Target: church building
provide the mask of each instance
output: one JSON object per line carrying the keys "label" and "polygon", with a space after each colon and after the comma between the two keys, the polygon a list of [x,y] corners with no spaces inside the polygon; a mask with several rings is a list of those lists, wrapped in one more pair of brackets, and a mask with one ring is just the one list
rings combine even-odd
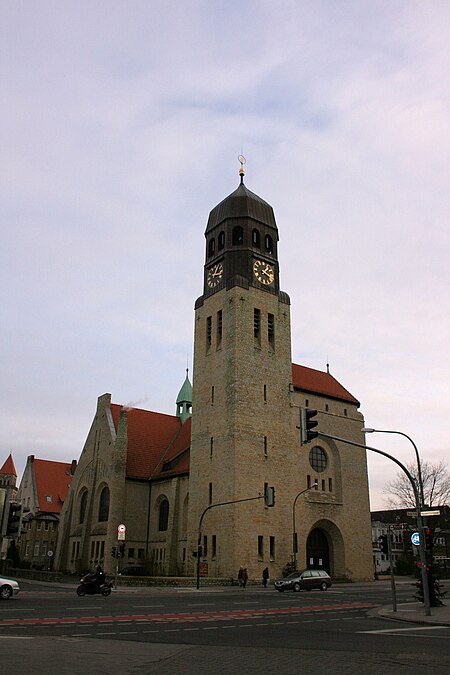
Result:
{"label": "church building", "polygon": [[[99,562],[110,572],[119,569],[161,576],[194,576],[198,559],[192,555],[199,550],[203,576],[235,579],[239,567],[247,567],[250,579],[261,580],[263,569],[268,566],[271,578],[279,577],[286,564],[295,558],[298,568],[322,568],[336,578],[363,580],[373,579],[370,513],[366,456],[365,450],[320,437],[302,446],[299,431],[301,407],[317,409],[320,432],[364,444],[363,421],[359,401],[330,374],[291,362],[290,296],[281,289],[278,255],[278,230],[272,207],[245,186],[242,166],[239,187],[211,211],[207,225],[203,292],[195,304],[193,383],[191,388],[188,374],[177,398],[175,416],[112,404],[109,393],[99,397],[97,410],[62,509],[56,568],[79,572]],[[269,506],[263,496],[274,487],[275,503]],[[125,539],[118,540],[118,525],[125,525]],[[112,557],[118,548],[123,556],[119,560]]]}

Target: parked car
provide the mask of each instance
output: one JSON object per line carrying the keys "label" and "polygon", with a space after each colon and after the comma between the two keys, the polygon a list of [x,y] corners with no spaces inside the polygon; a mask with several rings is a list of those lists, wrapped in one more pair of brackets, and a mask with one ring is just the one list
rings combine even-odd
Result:
{"label": "parked car", "polygon": [[0,578],[0,599],[8,599],[14,595],[18,594],[20,590],[19,586],[17,582],[13,580],[5,578]]}
{"label": "parked car", "polygon": [[297,592],[303,589],[309,591],[314,588],[315,588],[325,591],[331,586],[331,579],[327,572],[323,570],[316,570],[311,569],[298,572],[293,572],[286,577],[275,581],[274,584],[275,588],[280,592],[287,590],[292,590]]}

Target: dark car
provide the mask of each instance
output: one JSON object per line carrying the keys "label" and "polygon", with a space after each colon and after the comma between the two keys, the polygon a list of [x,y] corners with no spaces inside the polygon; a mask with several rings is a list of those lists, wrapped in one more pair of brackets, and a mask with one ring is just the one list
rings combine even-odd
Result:
{"label": "dark car", "polygon": [[323,570],[316,570],[310,569],[299,572],[293,572],[286,577],[275,581],[274,584],[275,588],[280,592],[287,590],[292,590],[296,592],[303,590],[309,591],[315,588],[325,591],[331,586],[331,579],[327,572]]}

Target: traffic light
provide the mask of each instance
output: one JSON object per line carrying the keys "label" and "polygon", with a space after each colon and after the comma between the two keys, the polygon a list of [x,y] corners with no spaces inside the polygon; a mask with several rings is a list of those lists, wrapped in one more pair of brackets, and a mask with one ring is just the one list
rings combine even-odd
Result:
{"label": "traffic light", "polygon": [[387,555],[388,555],[389,551],[388,544],[388,536],[386,534],[379,536],[378,543],[379,543],[381,547],[381,551]]}
{"label": "traffic light", "polygon": [[125,554],[125,543],[124,541],[120,541],[119,543],[118,541],[117,552],[117,557],[119,558],[123,558]]}
{"label": "traffic light", "polygon": [[116,558],[116,546],[112,546],[111,551],[111,556],[114,558]]}
{"label": "traffic light", "polygon": [[424,530],[425,538],[425,544],[426,550],[430,551],[433,549],[434,543],[434,533],[432,529],[428,527],[427,526]]}
{"label": "traffic light", "polygon": [[6,536],[13,537],[19,534],[20,529],[20,525],[22,514],[22,505],[17,503],[10,503],[9,510],[9,514],[8,518]]}
{"label": "traffic light", "polygon": [[311,430],[318,425],[318,421],[314,419],[319,412],[315,409],[305,408],[300,408],[300,419],[301,441],[302,445],[318,437],[319,433],[316,431]]}
{"label": "traffic light", "polygon": [[264,496],[265,506],[268,507],[273,507],[275,504],[275,488],[272,486],[268,486],[265,490]]}

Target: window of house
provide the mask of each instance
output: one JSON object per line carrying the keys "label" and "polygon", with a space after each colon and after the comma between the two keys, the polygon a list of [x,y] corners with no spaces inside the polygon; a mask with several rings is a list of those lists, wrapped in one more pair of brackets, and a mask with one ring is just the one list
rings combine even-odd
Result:
{"label": "window of house", "polygon": [[143,560],[144,558],[144,550],[143,548],[139,548],[138,551],[138,558],[139,560]]}
{"label": "window of house", "polygon": [[213,487],[211,481],[209,484],[209,505],[213,504],[212,503],[212,499]]}
{"label": "window of house", "polygon": [[48,503],[52,503],[52,497],[51,495],[47,495],[46,498],[46,502]]}
{"label": "window of house", "polygon": [[222,231],[219,233],[218,240],[218,250],[222,250],[224,248],[225,242],[225,235],[224,231]]}
{"label": "window of house", "polygon": [[168,527],[169,507],[169,503],[167,499],[163,499],[160,504],[159,509],[159,531],[167,531]]}
{"label": "window of house", "polygon": [[212,340],[212,318],[210,315],[208,318],[207,316],[206,331],[206,343],[208,349],[211,346]]}
{"label": "window of house", "polygon": [[264,457],[267,458],[268,453],[267,436],[264,436]]}
{"label": "window of house", "polygon": [[217,345],[218,347],[221,343],[222,339],[222,310],[217,311]]}
{"label": "window of house", "polygon": [[240,226],[236,226],[233,228],[232,235],[232,245],[242,245],[243,243],[243,228]]}
{"label": "window of house", "polygon": [[263,560],[264,554],[264,539],[262,535],[259,535],[258,538],[258,558],[260,561]]}
{"label": "window of house", "polygon": [[274,536],[270,536],[269,542],[270,550],[270,560],[273,561],[275,560],[275,538]]}
{"label": "window of house", "polygon": [[38,557],[39,555],[39,550],[40,546],[39,543],[36,543],[34,546],[34,557]]}
{"label": "window of house", "polygon": [[104,522],[108,521],[109,516],[110,494],[109,488],[105,485],[100,494],[99,504],[98,521],[100,522]]}
{"label": "window of house", "polygon": [[259,342],[260,340],[261,317],[261,313],[260,309],[254,308],[254,336],[255,340]]}
{"label": "window of house", "polygon": [[28,542],[26,543],[25,552],[25,557],[29,557],[30,543]]}
{"label": "window of house", "polygon": [[268,385],[264,384],[263,391],[263,396],[264,402],[267,402],[267,386]]}
{"label": "window of house", "polygon": [[211,388],[211,405],[214,405],[215,390],[213,385]]}
{"label": "window of house", "polygon": [[328,480],[328,483],[329,491],[332,492],[332,487],[333,489],[332,483],[332,479],[331,476]]}
{"label": "window of house", "polygon": [[128,558],[134,558],[135,554],[135,549],[134,547],[130,547],[129,549],[128,547]]}
{"label": "window of house", "polygon": [[324,450],[318,446],[314,446],[311,450],[309,454],[309,461],[312,468],[318,473],[322,472],[326,469],[327,465],[327,456]]}
{"label": "window of house", "polygon": [[268,340],[269,344],[273,345],[275,340],[275,330],[274,315],[270,313],[268,315]]}
{"label": "window of house", "polygon": [[41,556],[44,557],[47,555],[47,551],[48,541],[43,541],[42,546],[41,552]]}
{"label": "window of house", "polygon": [[204,535],[203,538],[203,557],[205,557],[206,559],[208,552],[208,546],[207,535]]}
{"label": "window of house", "polygon": [[260,248],[260,234],[259,230],[255,228],[252,232],[252,245],[257,248]]}
{"label": "window of house", "polygon": [[214,443],[214,439],[215,438],[211,437],[210,442],[210,457],[214,456],[213,455]]}
{"label": "window of house", "polygon": [[212,535],[212,559],[214,559],[216,558],[217,546],[216,535]]}
{"label": "window of house", "polygon": [[265,236],[265,251],[269,253],[273,253],[273,241],[271,236],[267,234]]}
{"label": "window of house", "polygon": [[208,245],[208,256],[210,257],[214,255],[215,251],[215,239],[213,238],[211,238]]}

